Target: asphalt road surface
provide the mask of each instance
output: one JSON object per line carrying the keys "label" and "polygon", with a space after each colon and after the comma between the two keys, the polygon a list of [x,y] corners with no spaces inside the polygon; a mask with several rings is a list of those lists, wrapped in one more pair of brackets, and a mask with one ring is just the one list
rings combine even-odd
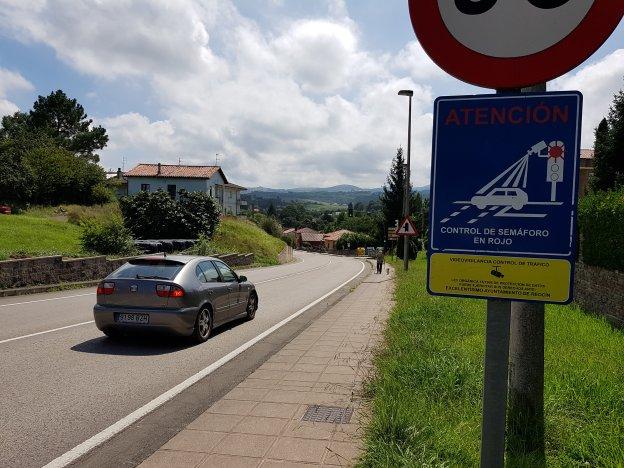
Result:
{"label": "asphalt road surface", "polygon": [[95,289],[83,289],[0,299],[0,467],[31,467],[42,466],[113,424],[295,312],[311,303],[351,278],[362,268],[362,263],[354,259],[297,252],[299,262],[286,265],[245,271],[245,275],[256,284],[261,304],[254,321],[236,322],[236,326],[215,330],[215,335],[206,343],[194,346],[185,341],[161,338],[165,343],[146,340],[115,342],[102,335],[92,322],[92,308],[95,301]]}

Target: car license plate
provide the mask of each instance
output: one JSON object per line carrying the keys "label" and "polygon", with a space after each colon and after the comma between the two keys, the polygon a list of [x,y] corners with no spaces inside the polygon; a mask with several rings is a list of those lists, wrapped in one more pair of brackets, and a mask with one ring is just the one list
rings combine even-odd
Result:
{"label": "car license plate", "polygon": [[147,314],[122,313],[117,313],[119,314],[115,314],[115,321],[119,323],[140,324],[149,324],[149,315]]}

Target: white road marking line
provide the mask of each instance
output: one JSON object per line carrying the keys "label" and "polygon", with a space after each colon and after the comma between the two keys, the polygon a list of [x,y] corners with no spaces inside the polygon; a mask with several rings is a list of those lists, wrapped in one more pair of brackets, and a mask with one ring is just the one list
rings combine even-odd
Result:
{"label": "white road marking line", "polygon": [[0,307],[6,307],[19,305],[36,303],[40,302],[60,300],[65,299],[95,295],[94,291],[93,293],[89,293],[81,294],[51,298],[35,300],[22,302],[5,304],[1,304]]}
{"label": "white road marking line", "polygon": [[474,218],[469,221],[468,220],[468,224],[472,224],[478,221],[478,218]]}
{"label": "white road marking line", "polygon": [[299,316],[325,299],[335,292],[339,290],[361,274],[365,267],[364,262],[360,261],[362,266],[359,272],[337,287],[268,329],[182,382],[149,402],[115,423],[47,464],[42,468],[63,468],[122,431],[129,426],[154,410],[234,358],[273,332]]}
{"label": "white road marking line", "polygon": [[478,217],[481,218],[488,215],[488,212],[484,212],[480,214],[479,213]]}
{"label": "white road marking line", "polygon": [[471,207],[471,205],[468,205],[461,208],[462,211],[467,209]]}
{"label": "white road marking line", "polygon": [[90,321],[88,321],[70,325],[57,328],[25,335],[7,339],[3,340],[0,340],[0,344],[6,343],[27,338],[31,337],[50,333],[83,325],[88,324],[94,323],[94,319]]}
{"label": "white road marking line", "polygon": [[441,223],[445,223],[449,221],[451,219],[449,218],[443,218],[445,219],[441,220]]}
{"label": "white road marking line", "polygon": [[332,262],[331,258],[328,263],[324,265],[307,270],[286,275],[266,280],[256,282],[252,282],[256,285],[271,282],[277,280],[299,275],[324,268],[328,266],[332,263]]}
{"label": "white road marking line", "polygon": [[450,216],[450,217],[454,217],[460,214],[460,211],[455,211],[457,212],[453,212]]}

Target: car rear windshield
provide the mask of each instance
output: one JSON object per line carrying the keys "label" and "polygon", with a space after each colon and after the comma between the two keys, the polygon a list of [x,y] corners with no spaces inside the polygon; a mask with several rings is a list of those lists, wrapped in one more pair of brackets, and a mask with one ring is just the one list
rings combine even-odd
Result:
{"label": "car rear windshield", "polygon": [[125,264],[110,275],[110,278],[154,279],[161,279],[172,280],[182,268],[184,264],[179,262],[163,259],[134,259]]}

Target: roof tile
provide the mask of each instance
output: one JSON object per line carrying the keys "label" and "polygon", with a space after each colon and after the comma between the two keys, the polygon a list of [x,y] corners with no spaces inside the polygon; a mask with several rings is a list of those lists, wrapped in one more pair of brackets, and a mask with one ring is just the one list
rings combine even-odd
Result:
{"label": "roof tile", "polygon": [[159,176],[158,171],[158,164],[139,164],[123,175],[127,177],[158,177],[181,178],[197,178],[208,179],[221,170],[219,166],[199,166],[177,165],[171,165],[161,164],[161,171]]}

